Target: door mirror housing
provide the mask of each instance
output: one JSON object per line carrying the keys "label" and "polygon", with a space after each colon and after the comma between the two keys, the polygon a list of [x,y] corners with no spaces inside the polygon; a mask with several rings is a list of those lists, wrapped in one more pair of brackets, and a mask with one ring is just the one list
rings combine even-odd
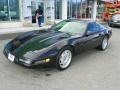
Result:
{"label": "door mirror housing", "polygon": [[88,36],[92,34],[92,31],[87,31],[86,34],[86,36]]}

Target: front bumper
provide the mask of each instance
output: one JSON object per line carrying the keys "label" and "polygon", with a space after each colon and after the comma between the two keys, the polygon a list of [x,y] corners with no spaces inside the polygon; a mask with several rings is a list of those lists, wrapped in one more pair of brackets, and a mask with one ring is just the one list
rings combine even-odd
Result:
{"label": "front bumper", "polygon": [[[33,60],[27,59],[29,60],[22,59],[14,55],[15,57],[14,61],[12,62],[14,63],[22,65],[28,67],[37,66],[38,65],[45,64],[52,63],[54,59],[53,58],[53,57],[41,59],[39,60]],[[10,61],[8,58],[8,53],[9,55],[10,51],[6,49],[5,50],[4,48],[3,53],[8,60]],[[11,52],[11,54],[12,54],[12,53]]]}
{"label": "front bumper", "polygon": [[37,61],[26,60],[20,59],[16,62],[15,60],[15,63],[17,63],[28,67],[35,66],[43,64],[46,64],[51,62],[51,59],[49,58],[45,58],[47,59],[35,60]]}

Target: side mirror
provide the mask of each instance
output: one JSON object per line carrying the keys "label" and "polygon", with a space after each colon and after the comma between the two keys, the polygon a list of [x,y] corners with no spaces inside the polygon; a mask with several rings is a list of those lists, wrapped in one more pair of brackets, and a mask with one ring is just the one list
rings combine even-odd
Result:
{"label": "side mirror", "polygon": [[87,31],[86,34],[86,36],[88,36],[92,34],[92,32],[91,31]]}

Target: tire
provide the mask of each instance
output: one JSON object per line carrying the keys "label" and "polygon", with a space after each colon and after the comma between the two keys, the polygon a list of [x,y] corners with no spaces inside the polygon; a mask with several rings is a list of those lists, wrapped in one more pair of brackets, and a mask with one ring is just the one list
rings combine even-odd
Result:
{"label": "tire", "polygon": [[100,46],[98,46],[98,49],[103,51],[107,49],[108,45],[108,38],[109,37],[105,36],[102,41]]}
{"label": "tire", "polygon": [[56,67],[58,70],[64,70],[68,68],[71,64],[73,55],[73,49],[71,47],[67,46],[68,47],[63,47],[65,48],[61,49],[57,56]]}

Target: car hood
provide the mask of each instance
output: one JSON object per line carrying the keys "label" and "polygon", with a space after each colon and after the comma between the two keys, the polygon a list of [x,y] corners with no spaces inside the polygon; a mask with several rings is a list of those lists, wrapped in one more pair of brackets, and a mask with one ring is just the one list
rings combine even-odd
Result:
{"label": "car hood", "polygon": [[11,49],[13,54],[17,55],[19,57],[23,57],[29,53],[32,52],[46,48],[55,43],[59,41],[60,40],[65,39],[70,37],[71,35],[66,33],[60,32],[51,31],[47,31],[43,30],[45,31],[36,31],[24,33],[25,34],[20,35],[13,40],[11,41],[12,45],[12,49]]}

